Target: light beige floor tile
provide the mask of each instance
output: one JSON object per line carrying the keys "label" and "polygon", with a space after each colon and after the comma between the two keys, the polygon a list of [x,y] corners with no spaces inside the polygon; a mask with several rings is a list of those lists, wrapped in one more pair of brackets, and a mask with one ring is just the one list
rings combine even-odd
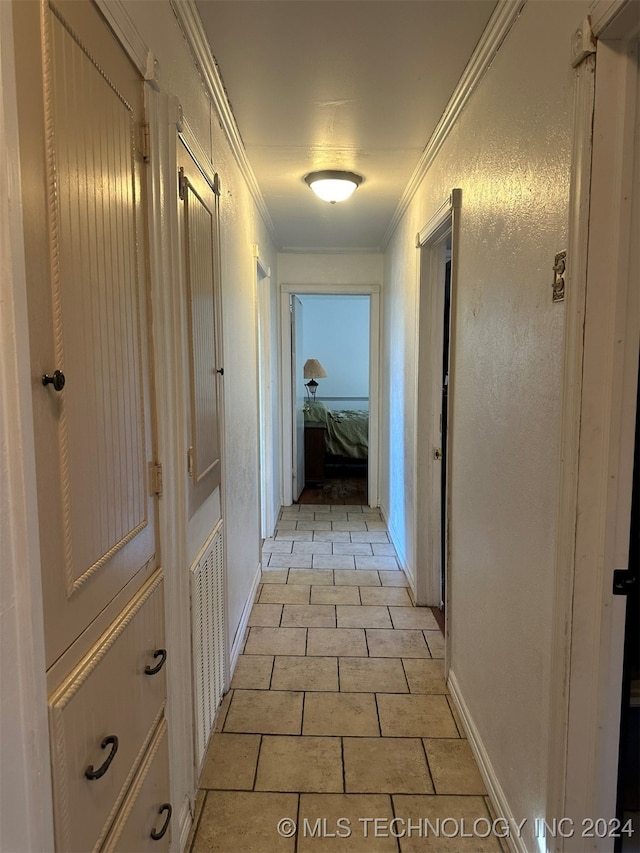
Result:
{"label": "light beige floor tile", "polygon": [[273,568],[270,566],[263,566],[263,569],[261,577],[261,584],[270,583],[286,583],[288,572],[288,568]]}
{"label": "light beige floor tile", "polygon": [[238,657],[231,684],[232,688],[257,689],[269,689],[274,658],[270,655],[263,656],[259,655],[248,655],[242,654]]}
{"label": "light beige floor tile", "polygon": [[372,545],[373,555],[378,556],[391,556],[396,557],[395,548],[391,543],[373,543]]}
{"label": "light beige floor tile", "polygon": [[340,509],[348,513],[364,513],[369,511],[371,509],[367,506],[365,506],[358,504],[351,505],[343,504],[345,505],[340,505]]}
{"label": "light beige floor tile", "polygon": [[315,531],[327,531],[332,530],[332,522],[328,520],[318,520],[312,519],[298,520],[296,530]]}
{"label": "light beige floor tile", "polygon": [[420,694],[444,694],[448,693],[444,676],[444,662],[440,660],[403,659],[404,669],[411,693]]}
{"label": "light beige floor tile", "polygon": [[[314,828],[318,819],[327,821],[325,825],[328,831],[322,838],[318,832],[314,837],[311,831],[298,833],[298,853],[398,853],[397,841],[389,832],[386,838],[374,831],[373,823],[365,821],[367,818],[376,817],[385,822],[388,827],[393,819],[390,796],[382,794],[304,794],[300,794],[300,822],[303,827],[305,820],[310,830]],[[336,829],[342,834],[330,838],[329,833],[337,834]],[[341,817],[346,823],[336,824]],[[348,829],[350,835],[345,836]]]}
{"label": "light beige floor tile", "polygon": [[249,616],[248,625],[251,627],[255,626],[272,627],[278,627],[281,619],[283,604],[259,603],[255,603]]}
{"label": "light beige floor tile", "polygon": [[291,553],[292,549],[292,542],[281,539],[273,540],[275,539],[265,539],[262,546],[263,552],[274,553]]}
{"label": "light beige floor tile", "polygon": [[349,555],[323,555],[313,554],[313,568],[322,569],[353,570],[355,567],[354,557]]}
{"label": "light beige floor tile", "polygon": [[279,654],[296,655],[304,655],[306,643],[306,629],[302,627],[279,628],[259,627],[252,627],[243,652],[248,655],[256,654],[261,655],[275,655]]}
{"label": "light beige floor tile", "polygon": [[301,512],[308,511],[315,513],[327,513],[331,512],[331,505],[327,504],[302,504],[300,510]]}
{"label": "light beige floor tile", "polygon": [[397,571],[399,568],[396,558],[392,556],[356,556],[356,569],[393,571]]}
{"label": "light beige floor tile", "polygon": [[342,628],[392,628],[392,624],[389,616],[388,608],[384,606],[360,606],[338,605],[336,609],[337,613],[337,627]]}
{"label": "light beige floor tile", "polygon": [[279,530],[283,531],[288,530],[295,530],[297,522],[297,515],[296,518],[291,518],[281,519],[277,522],[276,527],[276,531]]}
{"label": "light beige floor tile", "polygon": [[312,541],[310,542],[294,542],[293,549],[293,554],[332,554],[333,543],[329,542]]}
{"label": "light beige floor tile", "polygon": [[214,725],[214,731],[222,731],[230,705],[234,690],[230,689],[224,696],[216,713]]}
{"label": "light beige floor tile", "polygon": [[401,660],[392,658],[346,658],[339,658],[340,690],[346,692],[376,692],[407,693],[408,689]]}
{"label": "light beige floor tile", "polygon": [[343,774],[341,741],[339,737],[324,737],[306,736],[298,737],[276,736],[265,736],[262,743],[255,786],[256,790],[302,792],[343,792]]}
{"label": "light beige floor tile", "polygon": [[305,604],[309,602],[310,592],[310,585],[292,584],[272,584],[263,586],[260,596],[260,603],[267,603]]}
{"label": "light beige floor tile", "polygon": [[334,583],[338,585],[361,586],[359,587],[370,586],[380,586],[380,579],[377,572],[372,571],[368,572],[362,571],[356,571],[355,569],[351,571],[347,570],[336,570],[334,573]]}
{"label": "light beige floor tile", "polygon": [[[379,589],[361,589],[361,599],[363,604],[370,605],[387,605],[411,607],[412,603],[406,589],[399,587],[392,587],[384,586]],[[364,574],[364,572],[360,572],[357,574]]]}
{"label": "light beige floor tile", "polygon": [[325,531],[314,531],[314,541],[321,542],[344,543],[350,542],[350,534],[347,532]]}
{"label": "light beige floor tile", "polygon": [[387,531],[387,526],[383,521],[375,519],[370,520],[367,518],[366,524],[368,531]]}
{"label": "light beige floor tile", "polygon": [[385,571],[383,570],[379,572],[382,585],[386,587],[408,587],[409,585],[407,578],[402,570],[394,571]]}
{"label": "light beige floor tile", "polygon": [[289,573],[288,583],[300,584],[298,583],[329,586],[333,586],[333,571],[330,569],[323,570],[319,569],[305,568],[307,569],[291,569]]}
{"label": "light beige floor tile", "polygon": [[300,734],[302,716],[303,692],[248,690],[235,690],[225,722],[224,732],[276,734]]}
{"label": "light beige floor tile", "polygon": [[330,512],[329,517],[332,522],[337,521],[348,521],[348,513],[342,510],[338,507],[332,506]]}
{"label": "light beige floor tile", "polygon": [[363,657],[368,655],[364,629],[343,629],[309,628],[307,642],[306,656],[354,656]]}
{"label": "light beige floor tile", "polygon": [[[410,819],[414,824],[421,818],[428,817],[433,826],[441,826],[448,817],[447,832],[452,836],[448,838],[445,832],[407,834],[399,840],[401,853],[500,853],[500,846],[495,836],[481,837],[487,831],[487,821],[491,822],[482,797],[464,796],[403,795],[393,795],[395,815],[406,824]],[[474,822],[479,819],[483,821],[478,825],[479,833],[473,834]],[[461,833],[463,824],[465,828],[465,834]],[[454,832],[455,827],[460,828],[459,832]]]}
{"label": "light beige floor tile", "polygon": [[336,628],[336,614],[334,605],[316,605],[312,604],[300,605],[292,605],[286,604],[282,616],[282,627],[315,627]]}
{"label": "light beige floor tile", "polygon": [[311,604],[329,604],[360,605],[360,600],[359,591],[357,587],[335,586],[318,586],[314,585],[311,589]]}
{"label": "light beige floor tile", "polygon": [[208,749],[199,783],[199,788],[210,789],[253,790],[261,736],[257,734],[247,734],[225,733],[214,733]]}
{"label": "light beige floor tile", "polygon": [[307,691],[337,691],[339,687],[337,657],[315,657],[277,656],[275,660],[271,686],[272,690]]}
{"label": "light beige floor tile", "polygon": [[430,608],[426,607],[414,607],[410,608],[403,606],[391,606],[389,609],[394,628],[403,629],[426,629],[439,630],[437,622]]}
{"label": "light beige floor tile", "polygon": [[269,568],[281,568],[285,569],[292,568],[311,568],[311,554],[289,553],[286,554],[272,553],[269,562]]}
{"label": "light beige floor tile", "polygon": [[356,532],[367,532],[367,526],[362,516],[357,520],[352,520],[341,522],[337,521],[333,522],[333,530],[339,531]]}
{"label": "light beige floor tile", "polygon": [[434,793],[421,740],[417,738],[354,738],[344,737],[344,751],[345,791],[355,793]]}
{"label": "light beige floor tile", "polygon": [[351,534],[351,541],[354,542],[383,543],[388,543],[389,541],[387,533],[382,531],[369,531],[365,532],[355,532]]}
{"label": "light beige floor tile", "polygon": [[421,631],[398,629],[367,629],[367,643],[371,657],[386,657],[429,658],[430,654]]}
{"label": "light beige floor tile", "polygon": [[298,805],[298,795],[277,793],[212,791],[207,794],[192,853],[295,853],[295,838],[284,838],[277,833],[276,825],[281,816],[296,816]]}
{"label": "light beige floor tile", "polygon": [[340,554],[355,556],[372,556],[372,547],[370,543],[338,543],[333,543],[333,553],[337,555]]}
{"label": "light beige floor tile", "polygon": [[445,695],[415,695],[377,694],[378,710],[383,737],[425,737],[458,738],[458,732]]}
{"label": "light beige floor tile", "polygon": [[303,724],[303,735],[378,736],[380,732],[374,694],[358,693],[329,693],[307,692],[305,696]]}
{"label": "light beige floor tile", "polygon": [[486,795],[486,790],[469,744],[466,739],[429,739],[423,739],[435,788],[437,794]]}
{"label": "light beige floor tile", "polygon": [[431,656],[434,658],[444,658],[445,651],[444,642],[444,638],[440,630],[428,630],[424,631],[424,635],[430,650]]}
{"label": "light beige floor tile", "polygon": [[311,541],[313,537],[313,531],[309,530],[301,530],[297,529],[292,531],[277,531],[275,539],[276,543],[288,541],[290,545],[294,540],[299,542],[306,541]]}

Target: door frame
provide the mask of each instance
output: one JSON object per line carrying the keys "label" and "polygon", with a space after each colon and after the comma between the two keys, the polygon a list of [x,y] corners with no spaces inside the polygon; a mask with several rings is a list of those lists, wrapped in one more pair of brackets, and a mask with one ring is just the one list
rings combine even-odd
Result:
{"label": "door frame", "polygon": [[280,284],[281,377],[281,412],[282,503],[286,506],[292,505],[293,447],[292,433],[293,415],[290,391],[292,384],[291,360],[292,354],[290,328],[289,300],[290,294],[311,295],[332,295],[336,296],[363,295],[370,296],[369,360],[369,445],[368,468],[368,505],[374,507],[379,506],[379,398],[380,364],[380,285]]}
{"label": "door frame", "polygon": [[266,539],[273,535],[279,507],[275,507],[273,497],[273,487],[274,469],[272,449],[273,445],[273,391],[271,385],[272,377],[271,302],[271,270],[261,258],[258,246],[254,244],[253,251],[256,267],[257,342],[256,347],[258,358],[257,370],[258,382],[258,420],[261,538]]}
{"label": "door frame", "polygon": [[[631,465],[634,441],[640,317],[637,295],[627,273],[630,233],[631,193],[625,194],[633,164],[634,103],[637,70],[624,43],[638,38],[637,5],[632,2],[601,0],[592,9],[591,22],[584,20],[572,40],[572,63],[577,72],[569,229],[558,517],[553,623],[547,797],[547,818],[569,817],[578,828],[584,818],[615,817],[626,598],[612,595],[612,572],[628,559],[631,494]],[[573,838],[546,839],[551,851],[585,851],[585,840],[578,831]],[[593,839],[589,851],[613,851],[613,838]]]}
{"label": "door frame", "polygon": [[[416,339],[417,363],[415,382],[415,407],[414,448],[417,475],[415,479],[414,514],[415,543],[413,556],[415,593],[418,605],[439,606],[441,589],[441,536],[445,535],[445,611],[446,667],[449,659],[451,603],[450,565],[451,505],[451,463],[446,465],[446,531],[441,532],[441,460],[434,459],[433,449],[441,446],[440,417],[442,394],[441,369],[434,375],[433,366],[442,363],[442,335],[444,315],[444,247],[447,236],[451,238],[449,381],[447,428],[448,460],[452,452],[453,394],[455,359],[455,300],[458,263],[459,219],[462,197],[461,189],[455,189],[415,237],[418,256],[417,271]],[[434,377],[428,388],[421,386],[420,375]]]}

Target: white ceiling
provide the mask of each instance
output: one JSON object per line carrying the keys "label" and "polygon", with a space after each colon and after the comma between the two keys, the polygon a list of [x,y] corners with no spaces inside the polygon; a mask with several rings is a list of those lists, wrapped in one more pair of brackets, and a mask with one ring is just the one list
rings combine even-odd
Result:
{"label": "white ceiling", "polygon": [[[283,251],[379,250],[393,213],[427,143],[440,118],[496,4],[495,0],[197,0],[197,5],[252,167],[277,232],[276,240]],[[317,199],[303,181],[304,174],[319,169],[346,169],[363,175],[364,182],[348,202],[332,205]]]}

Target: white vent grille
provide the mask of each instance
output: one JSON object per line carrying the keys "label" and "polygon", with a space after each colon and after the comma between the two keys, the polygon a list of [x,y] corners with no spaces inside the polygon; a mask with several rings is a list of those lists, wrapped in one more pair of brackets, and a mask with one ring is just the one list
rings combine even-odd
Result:
{"label": "white vent grille", "polygon": [[217,710],[223,697],[225,678],[225,623],[223,577],[223,547],[222,526],[221,522],[216,528],[191,569],[192,646],[194,685],[195,740],[197,766],[200,767],[205,753]]}

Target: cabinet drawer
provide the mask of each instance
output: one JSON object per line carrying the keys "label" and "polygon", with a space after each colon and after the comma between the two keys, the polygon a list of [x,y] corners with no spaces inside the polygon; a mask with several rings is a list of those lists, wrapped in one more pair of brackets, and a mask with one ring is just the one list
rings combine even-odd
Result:
{"label": "cabinet drawer", "polygon": [[[135,778],[111,829],[101,853],[163,853],[169,849],[173,816],[169,800],[169,768],[167,724],[163,718],[152,740],[139,771]],[[152,838],[152,831],[157,836]]]}
{"label": "cabinet drawer", "polygon": [[[162,574],[159,570],[145,585],[91,650],[50,698],[50,718],[56,845],[59,851],[91,851],[99,847],[124,796],[145,750],[162,715],[166,693],[165,671],[163,666],[154,674],[145,674],[145,667],[156,668],[164,656],[154,657],[154,653],[164,648],[164,631]],[[86,774],[89,768],[98,771],[108,762],[106,770],[99,778],[89,779]],[[117,744],[108,741],[117,737]]]}

